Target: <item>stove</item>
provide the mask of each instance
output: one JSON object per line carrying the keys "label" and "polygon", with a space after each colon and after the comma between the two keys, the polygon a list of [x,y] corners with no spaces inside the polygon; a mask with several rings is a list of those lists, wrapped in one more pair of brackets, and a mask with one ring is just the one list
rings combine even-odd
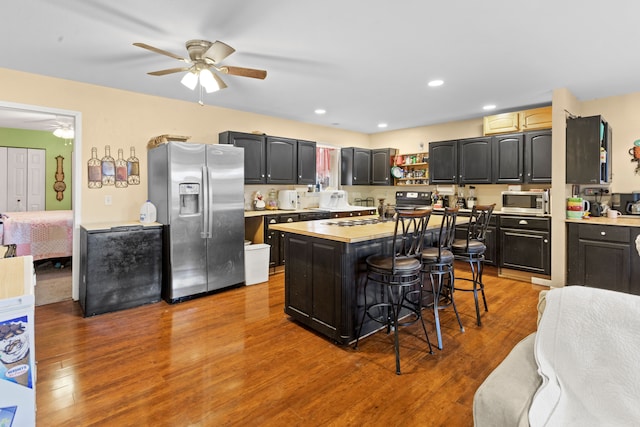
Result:
{"label": "stove", "polygon": [[331,225],[335,225],[344,227],[375,224],[387,222],[392,220],[386,220],[378,218],[369,218],[365,219],[346,220],[336,221],[329,221],[325,224]]}
{"label": "stove", "polygon": [[396,208],[423,208],[429,206],[433,203],[431,198],[432,194],[431,192],[419,192],[401,191],[397,191],[396,194]]}

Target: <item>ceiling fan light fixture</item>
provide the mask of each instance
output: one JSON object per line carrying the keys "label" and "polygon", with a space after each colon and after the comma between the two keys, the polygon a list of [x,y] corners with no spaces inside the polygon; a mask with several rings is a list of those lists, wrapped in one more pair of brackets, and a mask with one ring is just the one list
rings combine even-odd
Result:
{"label": "ceiling fan light fixture", "polygon": [[53,133],[54,136],[64,139],[73,139],[75,135],[74,130],[70,128],[66,128],[62,127],[54,130]]}
{"label": "ceiling fan light fixture", "polygon": [[190,71],[185,74],[181,80],[181,83],[188,88],[192,90],[194,90],[198,82],[198,74],[195,73],[191,71]]}
{"label": "ceiling fan light fixture", "polygon": [[204,88],[207,93],[211,93],[220,90],[220,85],[213,74],[209,69],[204,69],[199,71],[199,77],[200,85]]}

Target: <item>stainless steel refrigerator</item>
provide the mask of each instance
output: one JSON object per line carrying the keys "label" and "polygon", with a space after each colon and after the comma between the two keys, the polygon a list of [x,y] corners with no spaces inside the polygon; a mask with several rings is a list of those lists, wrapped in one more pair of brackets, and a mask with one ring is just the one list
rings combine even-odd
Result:
{"label": "stainless steel refrigerator", "polygon": [[162,298],[172,303],[217,290],[244,283],[244,149],[229,145],[170,142],[148,150],[148,189],[149,199],[157,208],[157,221],[164,225],[164,261]]}

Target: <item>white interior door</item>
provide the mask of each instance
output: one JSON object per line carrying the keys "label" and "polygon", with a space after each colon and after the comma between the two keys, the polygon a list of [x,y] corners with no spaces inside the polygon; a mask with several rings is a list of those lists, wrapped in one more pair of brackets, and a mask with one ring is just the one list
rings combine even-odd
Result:
{"label": "white interior door", "polygon": [[8,211],[7,206],[7,167],[6,169],[7,161],[7,147],[0,147],[0,213]]}
{"label": "white interior door", "polygon": [[46,151],[43,149],[27,149],[27,155],[28,159],[27,166],[28,171],[27,186],[27,211],[45,211],[45,205],[46,161]]}
{"label": "white interior door", "polygon": [[10,212],[27,211],[27,165],[28,157],[26,148],[8,148],[7,171],[7,210]]}

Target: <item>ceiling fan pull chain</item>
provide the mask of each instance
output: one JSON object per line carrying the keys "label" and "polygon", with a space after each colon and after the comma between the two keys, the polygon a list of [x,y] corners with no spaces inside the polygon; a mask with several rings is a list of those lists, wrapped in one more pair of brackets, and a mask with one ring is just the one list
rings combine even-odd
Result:
{"label": "ceiling fan pull chain", "polygon": [[199,105],[203,106],[204,104],[202,100],[203,96],[203,86],[199,83],[198,82],[199,92],[199,102],[198,100]]}

